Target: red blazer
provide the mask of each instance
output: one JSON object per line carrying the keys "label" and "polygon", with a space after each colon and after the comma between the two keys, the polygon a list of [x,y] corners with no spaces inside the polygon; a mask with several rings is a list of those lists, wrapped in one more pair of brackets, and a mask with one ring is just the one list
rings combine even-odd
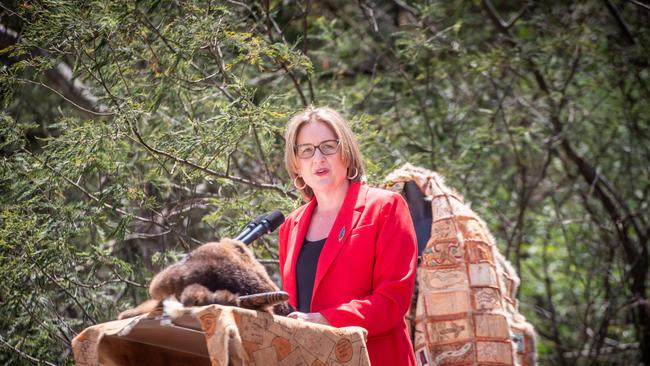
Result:
{"label": "red blazer", "polygon": [[[311,303],[311,312],[319,312],[335,327],[360,326],[368,330],[367,346],[372,366],[415,365],[414,353],[404,317],[409,307],[415,281],[417,248],[416,238],[407,204],[399,194],[353,182],[349,187],[344,201],[319,257]],[[279,230],[279,256],[283,287],[290,297],[289,301],[295,308],[297,303],[296,284],[296,262],[311,220],[311,215],[318,202],[314,199],[291,213]]]}

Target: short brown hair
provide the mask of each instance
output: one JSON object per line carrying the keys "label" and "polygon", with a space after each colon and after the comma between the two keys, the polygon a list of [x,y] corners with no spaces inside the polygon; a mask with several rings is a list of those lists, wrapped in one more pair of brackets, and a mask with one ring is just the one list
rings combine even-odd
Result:
{"label": "short brown hair", "polygon": [[[348,176],[355,172],[357,173],[351,181],[361,181],[364,176],[363,159],[356,140],[347,122],[338,112],[331,108],[327,107],[322,107],[318,108],[310,106],[290,119],[285,130],[285,166],[289,175],[292,180],[299,176],[297,158],[295,152],[295,147],[298,134],[304,124],[318,121],[326,124],[338,138],[339,140],[343,163],[348,166]],[[313,191],[309,185],[299,191],[305,201],[309,201],[314,195]]]}

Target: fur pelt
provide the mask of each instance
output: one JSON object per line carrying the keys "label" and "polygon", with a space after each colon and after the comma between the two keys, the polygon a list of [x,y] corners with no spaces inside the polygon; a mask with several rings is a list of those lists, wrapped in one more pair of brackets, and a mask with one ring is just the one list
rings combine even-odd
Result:
{"label": "fur pelt", "polygon": [[[240,296],[279,291],[279,289],[270,278],[263,265],[256,260],[251,250],[242,242],[230,239],[224,239],[219,242],[206,243],[188,254],[185,258],[178,262],[169,266],[154,277],[149,288],[150,299],[135,308],[124,311],[118,315],[118,319],[123,319],[151,312],[162,305],[162,301],[172,296],[179,300],[185,306],[198,306],[216,304],[238,306]],[[271,305],[263,305],[258,309],[280,315],[286,315],[294,310],[287,302]]]}

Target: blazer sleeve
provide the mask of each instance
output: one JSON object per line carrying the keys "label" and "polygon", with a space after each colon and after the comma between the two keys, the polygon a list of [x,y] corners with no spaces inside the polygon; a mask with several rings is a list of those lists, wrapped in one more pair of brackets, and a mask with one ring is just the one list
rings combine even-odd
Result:
{"label": "blazer sleeve", "polygon": [[375,224],[379,226],[375,247],[375,263],[373,269],[373,290],[371,294],[361,299],[356,299],[338,306],[319,311],[334,327],[351,326],[360,326],[368,330],[370,336],[381,334],[393,328],[402,321],[410,305],[414,287],[416,271],[417,249],[416,238],[409,210],[403,198],[397,194],[392,194],[382,208]]}

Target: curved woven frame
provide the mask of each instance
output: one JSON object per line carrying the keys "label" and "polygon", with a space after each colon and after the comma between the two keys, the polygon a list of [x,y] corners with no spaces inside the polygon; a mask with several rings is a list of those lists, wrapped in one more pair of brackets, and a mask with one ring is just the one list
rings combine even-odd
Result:
{"label": "curved woven frame", "polygon": [[431,199],[432,219],[431,236],[423,253],[418,271],[418,291],[416,304],[412,310],[415,326],[413,339],[417,362],[420,366],[447,365],[470,365],[489,364],[494,366],[509,365],[535,366],[535,336],[533,327],[518,311],[518,303],[514,295],[519,284],[519,278],[510,264],[498,251],[485,223],[464,202],[463,197],[445,185],[444,179],[434,172],[407,164],[386,177],[386,188],[402,193],[404,183],[414,181],[427,198]]}

